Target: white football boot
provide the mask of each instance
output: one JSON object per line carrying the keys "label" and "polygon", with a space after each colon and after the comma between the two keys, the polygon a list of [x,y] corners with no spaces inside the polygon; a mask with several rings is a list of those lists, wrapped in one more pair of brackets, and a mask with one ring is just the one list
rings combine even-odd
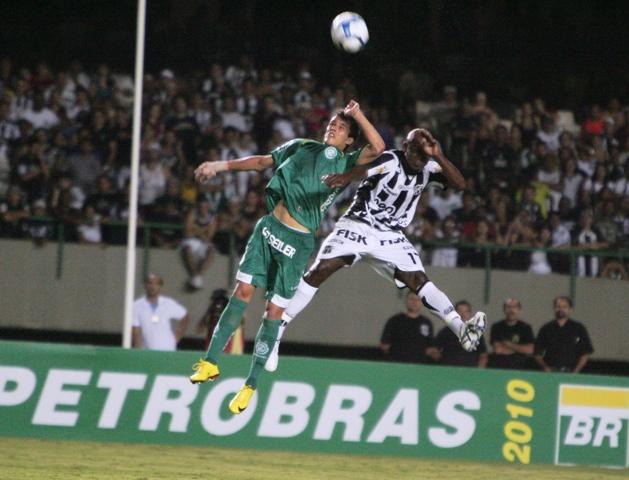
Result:
{"label": "white football boot", "polygon": [[478,311],[471,319],[464,323],[463,327],[459,336],[460,343],[463,349],[469,352],[472,352],[476,350],[480,342],[480,340],[486,328],[486,315],[484,312]]}

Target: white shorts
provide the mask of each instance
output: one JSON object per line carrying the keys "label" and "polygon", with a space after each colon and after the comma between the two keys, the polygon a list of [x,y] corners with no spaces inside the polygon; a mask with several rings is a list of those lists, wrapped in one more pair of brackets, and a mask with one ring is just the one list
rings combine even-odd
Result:
{"label": "white shorts", "polygon": [[354,257],[350,266],[363,259],[378,273],[396,284],[397,288],[404,288],[405,284],[393,278],[396,269],[405,272],[424,271],[419,252],[408,240],[402,231],[383,231],[377,230],[362,222],[342,218],[336,224],[335,228],[326,238],[320,248],[315,261],[311,269],[315,268],[321,260],[349,256]]}
{"label": "white shorts", "polygon": [[209,243],[205,242],[200,239],[196,237],[188,237],[183,240],[181,245],[182,249],[188,248],[192,255],[199,259],[203,259],[206,255],[209,247]]}

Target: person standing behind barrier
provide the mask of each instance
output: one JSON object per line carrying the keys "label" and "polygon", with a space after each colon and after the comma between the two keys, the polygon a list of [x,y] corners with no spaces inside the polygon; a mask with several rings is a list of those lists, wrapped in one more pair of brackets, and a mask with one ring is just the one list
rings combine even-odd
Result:
{"label": "person standing behind barrier", "polygon": [[[210,299],[210,304],[205,314],[200,319],[197,325],[197,333],[205,333],[205,348],[207,349],[210,343],[211,337],[223,311],[227,306],[229,299],[227,295],[227,291],[223,289],[217,289],[212,292]],[[244,331],[245,315],[243,315],[240,326],[234,332],[224,349],[224,353],[234,354],[238,355],[244,353]]]}
{"label": "person standing behind barrier", "polygon": [[533,331],[530,325],[520,319],[522,308],[521,303],[518,299],[510,298],[503,303],[503,311],[506,317],[493,325],[490,332],[490,342],[493,348],[493,353],[491,357],[491,367],[510,369],[527,369],[530,365],[530,357],[533,353],[534,349],[534,336]]}
{"label": "person standing behind barrier", "polygon": [[[435,345],[439,352],[438,360],[440,364],[452,366],[464,366],[471,367],[486,368],[488,363],[488,356],[487,349],[484,337],[481,338],[477,351],[469,352],[463,349],[458,338],[447,325],[441,329],[437,334],[435,338]],[[463,321],[466,322],[472,318],[472,309],[470,303],[465,300],[461,300],[455,304],[455,308]]]}
{"label": "person standing behind barrier", "polygon": [[570,318],[572,307],[572,300],[566,296],[559,296],[554,299],[555,318],[541,327],[535,345],[535,360],[545,372],[556,371],[578,373],[584,368],[594,350],[586,327],[582,324]]}
{"label": "person standing behind barrier", "polygon": [[420,299],[414,292],[409,291],[406,296],[406,311],[389,318],[384,328],[381,338],[380,348],[386,359],[394,362],[417,363],[429,363],[431,358],[436,359],[438,354],[433,344],[433,325],[429,319],[421,315],[422,304]]}
{"label": "person standing behind barrier", "polygon": [[[186,309],[172,298],[160,294],[164,284],[163,279],[155,274],[148,274],[145,284],[146,295],[135,301],[133,307],[133,347],[154,350],[164,350],[175,351],[178,343],[185,334],[189,320],[189,316]],[[175,330],[174,321],[178,323]]]}

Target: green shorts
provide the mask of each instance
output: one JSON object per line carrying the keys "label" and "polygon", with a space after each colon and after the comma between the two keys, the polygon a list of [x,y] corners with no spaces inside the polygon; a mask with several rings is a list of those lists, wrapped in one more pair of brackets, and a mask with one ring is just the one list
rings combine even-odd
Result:
{"label": "green shorts", "polygon": [[315,244],[314,234],[297,231],[289,228],[277,220],[273,215],[269,214],[261,218],[257,223],[247,244],[245,252],[240,262],[236,280],[266,289],[266,298],[279,307],[285,308],[294,294],[307,265]]}

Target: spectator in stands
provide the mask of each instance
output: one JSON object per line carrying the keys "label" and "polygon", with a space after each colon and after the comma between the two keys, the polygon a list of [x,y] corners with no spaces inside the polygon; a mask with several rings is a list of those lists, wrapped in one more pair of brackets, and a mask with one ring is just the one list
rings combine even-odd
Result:
{"label": "spectator in stands", "polygon": [[[472,352],[465,351],[461,346],[459,340],[449,327],[445,326],[438,333],[435,338],[435,345],[438,351],[438,362],[444,365],[486,368],[488,363],[488,356],[485,338],[481,338],[480,343],[476,351]],[[455,308],[464,322],[467,322],[472,316],[472,311],[470,303],[465,300],[461,300],[455,304]]]}
{"label": "spectator in stands", "polygon": [[189,211],[186,217],[184,235],[184,239],[182,243],[182,253],[184,266],[189,276],[188,282],[188,286],[193,289],[199,289],[203,287],[203,275],[210,265],[213,253],[212,241],[217,228],[217,217],[210,211],[209,203],[205,197],[200,197],[196,204],[196,206]]}
{"label": "spectator in stands", "polygon": [[156,199],[163,195],[166,189],[166,184],[168,177],[168,173],[164,168],[159,159],[159,151],[153,148],[147,152],[145,160],[140,167],[139,178],[139,195],[138,202],[145,214],[150,210]]}
{"label": "spectator in stands", "polygon": [[80,243],[84,244],[104,246],[102,231],[102,220],[100,215],[96,211],[94,205],[86,204],[83,210],[83,216],[77,228]]}
{"label": "spectator in stands", "polygon": [[544,371],[572,372],[577,373],[581,372],[586,365],[593,350],[588,331],[584,325],[570,318],[572,307],[572,302],[570,298],[565,296],[559,296],[554,299],[553,305],[555,313],[555,319],[550,321],[540,328],[535,344],[534,355],[535,360]]}
{"label": "spectator in stands", "polygon": [[186,309],[173,299],[160,294],[164,284],[162,277],[155,274],[149,274],[145,283],[146,294],[133,303],[133,325],[132,329],[133,347],[154,350],[167,350],[174,351],[186,332],[189,320],[189,316]]}
{"label": "spectator in stands", "polygon": [[22,114],[22,118],[32,124],[35,129],[43,128],[44,129],[51,129],[59,124],[59,118],[50,108],[46,107],[43,94],[38,93],[34,96],[32,108],[28,109]]}
{"label": "spectator in stands", "polygon": [[441,246],[433,250],[431,261],[431,266],[448,267],[452,268],[457,266],[458,250],[456,246],[459,240],[459,233],[456,229],[456,223],[454,218],[451,214],[442,221],[441,226],[437,231],[437,240],[451,246]]}
{"label": "spectator in stands", "polygon": [[21,238],[25,236],[22,227],[23,221],[29,216],[30,212],[24,194],[16,184],[9,186],[6,198],[0,205],[0,236],[12,238]]}
{"label": "spectator in stands", "polygon": [[550,152],[556,152],[560,145],[559,137],[561,132],[560,133],[556,127],[554,119],[550,116],[543,116],[541,123],[541,129],[537,133],[537,138],[546,145]]}
{"label": "spectator in stands", "polygon": [[490,365],[495,368],[518,369],[525,369],[530,367],[530,360],[534,350],[534,338],[533,331],[530,325],[521,319],[522,308],[519,300],[514,298],[508,298],[503,304],[503,310],[505,318],[492,325],[490,332],[490,341],[493,351],[491,358]]}
{"label": "spectator in stands", "polygon": [[540,274],[548,274],[552,272],[551,266],[549,263],[548,256],[545,250],[551,246],[552,236],[550,228],[544,225],[535,231],[535,236],[532,240],[531,246],[539,248],[537,250],[533,250],[530,254],[530,263],[528,271],[531,273]]}
{"label": "spectator in stands", "polygon": [[578,193],[583,182],[583,176],[577,169],[577,164],[573,156],[566,159],[563,169],[563,174],[561,178],[562,188],[562,196],[567,198],[570,202],[571,207],[575,207],[577,204]]}
{"label": "spectator in stands", "polygon": [[438,352],[434,345],[433,330],[432,322],[427,318],[421,315],[422,304],[418,296],[413,292],[409,291],[406,296],[406,311],[395,315],[387,320],[381,336],[380,347],[385,359],[395,362],[414,363],[426,363],[438,359]]}
{"label": "spectator in stands", "polygon": [[73,179],[74,183],[84,192],[89,195],[95,190],[98,177],[101,175],[101,163],[93,149],[92,141],[89,137],[85,137],[80,142],[80,151],[68,158],[66,167],[67,171]]}
{"label": "spectator in stands", "polygon": [[13,166],[13,173],[12,171],[13,182],[17,184],[26,195],[30,202],[46,196],[47,181],[49,176],[49,170],[44,158],[44,154],[42,144],[37,142],[33,139],[23,144],[18,150],[18,157],[16,162]]}
{"label": "spectator in stands", "polygon": [[485,176],[502,188],[508,187],[513,179],[513,175],[516,164],[515,152],[509,141],[509,133],[507,129],[504,125],[498,125],[495,130],[495,140],[490,140],[482,152],[482,158]]}
{"label": "spectator in stands", "polygon": [[[573,233],[573,244],[578,247],[584,249],[600,249],[606,247],[607,243],[604,242],[601,234],[593,225],[593,213],[591,209],[586,209],[580,214],[579,224],[575,229]],[[580,276],[594,277],[598,275],[599,267],[599,257],[592,255],[580,255],[577,260],[577,274]]]}
{"label": "spectator in stands", "polygon": [[42,199],[38,199],[32,203],[31,210],[32,217],[27,218],[23,225],[27,237],[30,238],[37,247],[42,247],[53,237],[53,225],[45,219],[47,213],[46,202]]}

